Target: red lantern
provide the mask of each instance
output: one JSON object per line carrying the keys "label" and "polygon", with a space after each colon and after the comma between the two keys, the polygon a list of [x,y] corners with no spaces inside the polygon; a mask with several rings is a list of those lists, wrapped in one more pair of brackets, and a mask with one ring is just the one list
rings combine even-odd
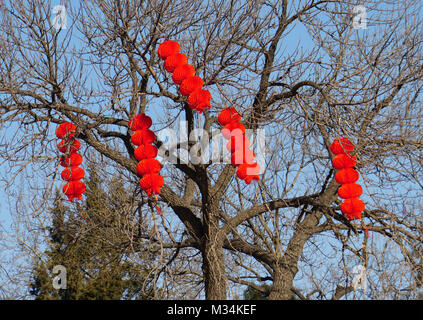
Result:
{"label": "red lantern", "polygon": [[358,184],[354,183],[350,183],[348,184],[343,184],[338,190],[338,196],[343,199],[356,198],[358,198],[363,192],[362,187]]}
{"label": "red lantern", "polygon": [[220,113],[218,117],[218,122],[223,126],[233,122],[237,122],[241,120],[241,117],[234,107],[230,107],[229,108],[223,109]]}
{"label": "red lantern", "polygon": [[152,158],[148,159],[145,159],[140,161],[137,166],[137,173],[141,176],[147,175],[148,174],[157,173],[161,170],[161,166],[160,162],[156,159]]}
{"label": "red lantern", "polygon": [[344,201],[341,205],[341,209],[342,213],[346,215],[349,220],[352,220],[349,218],[353,217],[357,217],[360,218],[361,216],[361,212],[365,209],[365,205],[363,201],[361,199],[355,198],[351,198],[344,200]]}
{"label": "red lantern", "polygon": [[183,96],[187,96],[187,97],[194,91],[200,89],[203,85],[203,81],[200,77],[196,76],[191,76],[182,81],[180,88],[180,91]]}
{"label": "red lantern", "polygon": [[259,175],[249,175],[243,180],[249,185],[252,181],[256,180],[254,181],[259,181],[260,179]]}
{"label": "red lantern", "polygon": [[156,194],[160,194],[161,190],[161,188],[164,184],[164,180],[162,176],[156,173],[152,173],[154,174],[148,174],[143,176],[140,181],[140,187],[145,191],[146,191],[147,195],[150,196],[154,193]]}
{"label": "red lantern", "polygon": [[244,135],[246,130],[244,125],[241,123],[237,122],[233,122],[224,126],[224,127],[222,130],[222,134],[225,139],[229,139],[233,136],[240,135]]}
{"label": "red lantern", "polygon": [[76,126],[73,124],[69,122],[64,122],[66,123],[61,123],[55,131],[57,138],[62,139],[67,138],[65,139],[69,139],[72,137],[76,134]]}
{"label": "red lantern", "polygon": [[238,166],[237,173],[236,173],[238,178],[242,180],[244,180],[249,176],[253,177],[254,176],[258,176],[258,175],[260,171],[260,166],[256,163],[247,164],[249,163],[243,163]]}
{"label": "red lantern", "polygon": [[84,178],[85,174],[84,170],[82,168],[75,166],[77,167],[68,167],[63,170],[61,174],[62,179],[66,181],[71,181],[80,180]]}
{"label": "red lantern", "polygon": [[140,114],[133,116],[129,121],[128,123],[128,127],[133,131],[148,129],[152,124],[152,119],[144,114]]}
{"label": "red lantern", "polygon": [[226,147],[229,152],[233,153],[237,150],[244,149],[248,149],[250,146],[250,141],[246,136],[240,135],[233,135],[235,136],[231,136],[228,142],[227,141]]}
{"label": "red lantern", "polygon": [[138,146],[143,145],[145,145],[153,143],[156,137],[153,131],[152,131],[148,129],[141,129],[143,130],[138,130],[131,136],[131,140],[133,144]]}
{"label": "red lantern", "polygon": [[186,55],[182,53],[176,53],[166,58],[164,65],[165,70],[171,73],[178,67],[181,66],[186,65],[188,60],[187,59]]}
{"label": "red lantern", "polygon": [[238,150],[233,153],[231,157],[231,162],[233,166],[238,166],[244,163],[251,164],[253,163],[255,156],[254,152],[252,150],[246,149],[248,150]]}
{"label": "red lantern", "polygon": [[337,182],[338,183],[342,185],[345,184],[352,183],[356,182],[359,178],[359,174],[355,169],[351,168],[344,168],[346,169],[342,169],[335,174],[335,179]]}
{"label": "red lantern", "polygon": [[79,199],[77,200],[82,200],[82,194],[86,191],[86,187],[84,183],[79,180],[75,181],[70,181],[63,186],[62,190],[64,194],[68,196],[68,200],[71,201],[75,198]]}
{"label": "red lantern", "polygon": [[331,144],[330,149],[332,153],[336,155],[341,154],[347,154],[353,151],[354,150],[354,146],[353,145],[348,138],[343,138],[339,139],[335,139],[333,143]]}
{"label": "red lantern", "polygon": [[134,154],[135,158],[139,161],[150,158],[156,158],[158,153],[158,149],[154,146],[150,144],[145,144],[147,145],[141,145],[135,149]]}
{"label": "red lantern", "polygon": [[332,163],[334,168],[339,170],[347,168],[351,168],[355,166],[357,163],[355,156],[351,155],[341,154],[336,155],[332,161]]}
{"label": "red lantern", "polygon": [[189,106],[193,109],[196,109],[199,113],[203,112],[205,108],[210,108],[211,106],[210,102],[211,96],[210,92],[207,90],[200,89],[191,93],[188,98],[188,102]]}
{"label": "red lantern", "polygon": [[180,85],[184,79],[185,80],[187,78],[195,75],[195,70],[193,66],[188,64],[186,64],[184,65],[178,66],[173,72],[172,77],[172,81],[173,79],[174,83]]}
{"label": "red lantern", "polygon": [[180,45],[176,41],[168,40],[159,45],[158,50],[158,55],[161,59],[165,60],[168,57],[179,52],[180,50]]}
{"label": "red lantern", "polygon": [[57,146],[60,152],[65,153],[73,153],[79,150],[81,146],[81,144],[78,140],[74,139],[73,139],[68,142],[67,140],[61,140],[61,141]]}
{"label": "red lantern", "polygon": [[83,160],[81,155],[77,153],[70,153],[72,154],[65,156],[67,157],[62,156],[61,159],[60,165],[64,167],[73,167],[78,166],[83,163],[82,162]]}

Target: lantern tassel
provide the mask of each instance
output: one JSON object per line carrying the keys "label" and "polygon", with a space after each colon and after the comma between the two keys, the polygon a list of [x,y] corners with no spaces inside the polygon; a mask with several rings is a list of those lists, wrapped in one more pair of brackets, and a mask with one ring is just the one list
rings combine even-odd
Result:
{"label": "lantern tassel", "polygon": [[155,195],[156,205],[156,206],[158,213],[158,214],[162,215],[162,212],[159,206],[159,204],[157,194],[153,194]]}

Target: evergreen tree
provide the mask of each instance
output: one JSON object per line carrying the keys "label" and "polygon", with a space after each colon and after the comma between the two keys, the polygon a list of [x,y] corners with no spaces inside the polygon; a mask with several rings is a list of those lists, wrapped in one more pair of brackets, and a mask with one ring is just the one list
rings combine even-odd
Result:
{"label": "evergreen tree", "polygon": [[272,288],[268,285],[264,284],[260,287],[265,290],[264,291],[260,291],[250,286],[244,291],[244,300],[268,300],[269,292],[270,294],[270,288]]}
{"label": "evergreen tree", "polygon": [[[122,213],[122,207],[128,204],[129,200],[128,193],[119,179],[113,179],[109,183],[109,192],[106,192],[96,169],[92,166],[89,171],[89,179],[86,183],[87,187],[85,205],[76,211],[66,207],[58,191],[52,210],[52,222],[49,232],[50,240],[45,255],[45,260],[39,259],[34,262],[30,292],[36,299],[45,300],[59,299],[74,300],[82,299],[86,300],[125,299],[150,299],[153,295],[152,287],[148,280],[149,271],[145,264],[133,260],[133,251],[125,250],[125,237],[117,226],[128,225],[128,215]],[[55,265],[63,265],[66,269],[66,289],[54,289],[52,271]]]}

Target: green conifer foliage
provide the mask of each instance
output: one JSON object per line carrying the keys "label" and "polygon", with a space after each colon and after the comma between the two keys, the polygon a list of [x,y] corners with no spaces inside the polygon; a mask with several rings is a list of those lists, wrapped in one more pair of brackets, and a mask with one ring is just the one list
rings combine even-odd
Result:
{"label": "green conifer foliage", "polygon": [[[150,299],[154,296],[150,276],[149,263],[142,259],[150,259],[152,255],[141,255],[142,249],[136,247],[128,241],[137,232],[139,219],[135,214],[136,210],[126,210],[131,203],[130,195],[117,177],[104,183],[94,166],[90,166],[87,184],[86,199],[77,210],[67,207],[59,191],[51,209],[52,222],[49,231],[50,240],[43,256],[34,262],[30,292],[38,300],[52,300],[63,299],[67,300]],[[53,284],[53,279],[56,275],[51,272],[56,265],[63,265],[66,269],[66,289],[54,289]]]}

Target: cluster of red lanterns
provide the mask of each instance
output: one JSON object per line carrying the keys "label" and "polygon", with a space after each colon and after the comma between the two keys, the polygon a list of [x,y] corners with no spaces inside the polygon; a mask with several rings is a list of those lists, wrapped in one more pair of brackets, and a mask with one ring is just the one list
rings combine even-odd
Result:
{"label": "cluster of red lanterns", "polygon": [[225,139],[229,140],[226,146],[227,150],[231,153],[231,162],[233,166],[238,167],[237,172],[237,177],[249,184],[254,180],[259,180],[260,166],[254,161],[255,155],[253,151],[249,149],[250,145],[250,141],[245,135],[245,126],[240,122],[241,117],[234,107],[230,107],[222,110],[218,116],[218,122],[223,126],[222,133]]}
{"label": "cluster of red lanterns", "polygon": [[152,119],[144,114],[139,114],[132,117],[129,121],[128,125],[130,130],[135,131],[131,138],[132,143],[137,146],[134,152],[134,156],[139,162],[137,166],[137,173],[141,176],[140,183],[140,187],[146,192],[148,196],[160,194],[164,181],[163,177],[159,173],[161,169],[161,163],[156,158],[158,153],[158,149],[153,144],[156,137],[153,131],[149,129],[152,124]]}
{"label": "cluster of red lanterns", "polygon": [[[180,52],[181,48],[178,42],[171,40],[167,40],[160,44],[158,50],[158,55],[160,59],[164,60],[164,66],[165,70],[171,73],[174,83],[180,85],[179,90],[182,95],[188,97],[188,105],[200,113],[211,107],[210,101],[211,95],[209,91],[202,89],[203,81],[200,77],[196,76],[194,67],[188,64],[186,55]],[[232,153],[231,160],[232,164],[237,167],[237,177],[249,184],[254,180],[260,180],[259,174],[260,168],[258,164],[254,162],[255,155],[253,151],[249,149],[250,145],[250,141],[245,135],[245,127],[240,121],[241,117],[233,107],[222,110],[218,117],[219,122],[223,127],[222,134],[228,141],[226,148]]]}
{"label": "cluster of red lanterns", "polygon": [[338,190],[338,196],[344,200],[341,206],[341,210],[348,220],[361,219],[361,213],[365,208],[364,202],[359,198],[363,192],[362,187],[355,182],[359,180],[359,173],[353,168],[357,162],[356,157],[350,154],[355,148],[348,138],[342,138],[334,140],[330,147],[331,152],[336,155],[332,161],[333,167],[338,170],[335,176],[335,181],[341,185]]}
{"label": "cluster of red lanterns", "polygon": [[180,85],[179,90],[182,95],[188,97],[188,103],[189,107],[201,113],[206,109],[211,107],[210,101],[211,97],[210,91],[202,89],[204,83],[202,79],[195,75],[195,68],[191,65],[187,64],[188,61],[186,55],[180,52],[181,48],[178,42],[171,40],[167,40],[159,45],[158,51],[158,55],[164,62],[164,66],[165,70],[172,74],[172,79],[176,85]]}
{"label": "cluster of red lanterns", "polygon": [[62,188],[63,193],[67,196],[69,201],[73,201],[75,199],[82,200],[82,195],[86,190],[85,184],[80,180],[84,178],[85,174],[83,169],[78,166],[82,164],[83,159],[81,155],[76,152],[81,148],[81,144],[75,137],[77,127],[73,124],[69,122],[65,122],[60,124],[56,130],[56,134],[57,138],[62,139],[58,145],[58,150],[64,154],[61,157],[60,165],[65,168],[61,174],[62,179],[68,182]]}

